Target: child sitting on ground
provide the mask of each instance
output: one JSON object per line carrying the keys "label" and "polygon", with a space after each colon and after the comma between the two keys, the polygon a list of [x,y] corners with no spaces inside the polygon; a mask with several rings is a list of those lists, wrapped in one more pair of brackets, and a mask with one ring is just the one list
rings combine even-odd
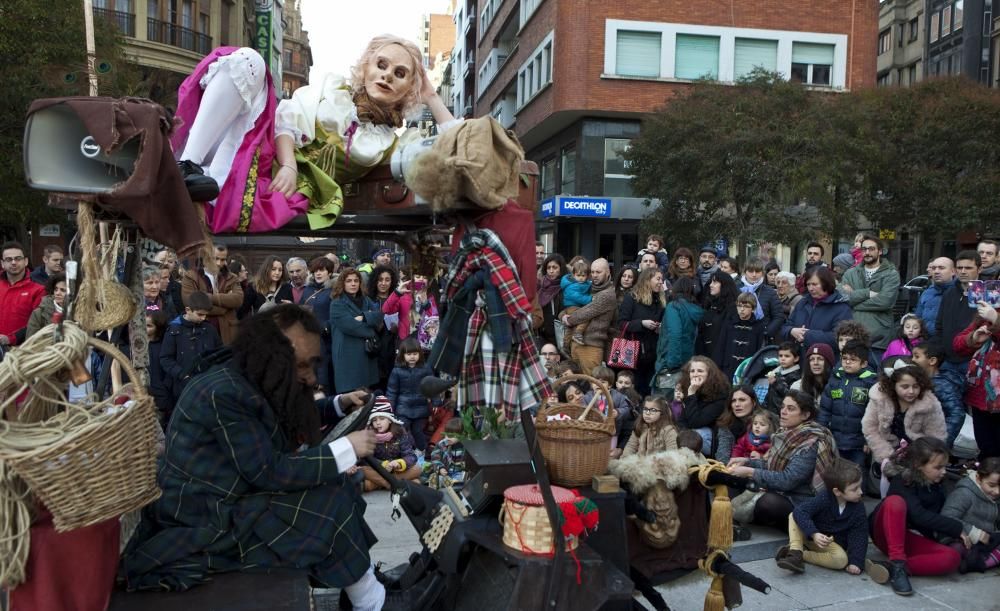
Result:
{"label": "child sitting on ground", "polygon": [[942,515],[970,524],[989,534],[989,540],[985,543],[980,539],[967,549],[963,541],[952,542],[950,546],[963,556],[959,569],[961,573],[972,572],[982,572],[1000,565],[1000,527],[998,523],[998,498],[1000,498],[1000,457],[990,457],[982,460],[975,471],[970,470],[965,478],[961,479],[953,491],[949,494],[941,511]]}
{"label": "child sitting on ground", "polygon": [[946,498],[943,482],[948,461],[948,449],[943,440],[928,436],[916,438],[895,456],[900,473],[890,478],[888,494],[870,516],[870,530],[872,539],[877,548],[888,556],[889,561],[866,560],[866,571],[873,581],[882,584],[889,583],[896,594],[908,596],[914,593],[908,575],[921,576],[948,575],[958,570],[962,557],[957,551],[936,541],[935,536],[945,536],[961,540],[969,548],[976,542],[988,543],[990,534],[972,525],[941,514]]}
{"label": "child sitting on ground", "polygon": [[[561,286],[563,294],[563,305],[564,309],[559,315],[559,319],[572,314],[579,308],[590,304],[591,299],[590,263],[585,259],[581,258],[571,264],[571,273],[565,275],[561,280]],[[584,334],[590,321],[573,326],[571,333],[571,340],[564,338],[564,348],[566,353],[570,352],[572,346],[571,341],[582,345],[584,341]]]}
{"label": "child sitting on ground", "polygon": [[778,429],[777,419],[773,413],[759,408],[753,412],[751,426],[743,436],[736,443],[731,454],[732,458],[740,457],[757,459],[762,458],[771,445],[771,437]]}
{"label": "child sitting on ground", "polygon": [[910,356],[914,347],[915,347],[927,339],[927,334],[926,327],[922,319],[913,314],[905,314],[902,318],[896,334],[896,339],[889,343],[883,357],[883,359],[893,356]]}
{"label": "child sitting on ground", "polygon": [[855,339],[846,343],[841,352],[841,366],[833,372],[820,398],[820,408],[817,422],[830,430],[833,434],[839,455],[863,467],[865,460],[865,439],[862,429],[862,422],[869,400],[869,390],[877,382],[878,376],[867,367],[869,354],[869,348]]}
{"label": "child sitting on ground", "polygon": [[[373,455],[376,460],[380,461],[383,468],[399,479],[416,480],[420,478],[423,469],[417,464],[417,455],[414,449],[413,438],[404,430],[402,422],[393,412],[392,405],[385,396],[377,396],[368,420],[368,427],[375,431],[376,443]],[[362,464],[361,469],[365,475],[364,491],[369,492],[380,488],[389,490],[390,484],[372,468]]]}
{"label": "child sitting on ground", "polygon": [[677,440],[678,432],[666,402],[662,397],[649,396],[644,399],[641,416],[636,425],[633,433],[625,446],[622,456],[624,458],[634,454],[641,456],[669,450],[674,450],[678,448]]}
{"label": "child sitting on ground", "polygon": [[799,362],[800,358],[798,347],[792,342],[784,342],[778,346],[778,358],[779,366],[766,374],[769,383],[768,390],[763,406],[775,414],[780,413],[782,401],[794,383],[801,378],[802,372]]}
{"label": "child sitting on ground", "polygon": [[862,502],[862,473],[860,468],[852,462],[839,458],[821,475],[826,489],[814,497],[797,505],[790,516],[788,524],[789,545],[780,548],[775,560],[780,568],[799,573],[805,572],[805,562],[819,566],[836,570],[843,569],[853,575],[859,575],[866,556],[868,541],[868,531],[865,508]]}
{"label": "child sitting on ground", "polygon": [[933,384],[933,393],[940,403],[944,413],[947,430],[946,444],[951,447],[965,422],[966,410],[962,395],[950,381],[940,371],[940,366],[944,361],[946,354],[943,346],[935,341],[921,343],[913,347],[912,359],[914,363],[924,370],[931,379]]}
{"label": "child sitting on ground", "polygon": [[174,399],[178,399],[189,380],[201,355],[220,347],[222,343],[219,334],[214,326],[205,322],[212,307],[211,299],[205,292],[195,291],[187,296],[183,315],[171,321],[163,338],[160,355],[160,362],[165,373],[169,377]]}

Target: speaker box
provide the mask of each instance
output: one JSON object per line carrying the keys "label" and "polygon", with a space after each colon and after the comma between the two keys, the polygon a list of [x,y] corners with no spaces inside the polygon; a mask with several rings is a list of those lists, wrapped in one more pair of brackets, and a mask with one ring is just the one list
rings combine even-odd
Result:
{"label": "speaker box", "polygon": [[24,165],[27,182],[30,188],[48,191],[89,194],[102,194],[111,192],[120,183],[128,179],[134,170],[139,153],[139,138],[132,139],[110,156],[105,154],[94,140],[74,111],[66,104],[56,104],[30,114],[26,124],[24,138]]}

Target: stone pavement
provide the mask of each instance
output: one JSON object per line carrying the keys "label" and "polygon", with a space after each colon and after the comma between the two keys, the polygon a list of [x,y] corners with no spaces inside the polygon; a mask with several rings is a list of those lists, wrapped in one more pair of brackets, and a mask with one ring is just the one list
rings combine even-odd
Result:
{"label": "stone pavement", "polygon": [[[1000,570],[995,569],[984,574],[955,575],[944,577],[918,577],[912,579],[915,595],[906,598],[895,595],[888,586],[876,584],[865,575],[855,576],[808,565],[805,574],[794,575],[776,567],[773,558],[775,550],[787,541],[778,532],[754,527],[752,540],[735,543],[732,558],[745,569],[763,579],[773,587],[768,596],[743,587],[743,604],[739,609],[777,611],[814,609],[839,610],[905,609],[909,611],[927,610],[1000,611]],[[373,561],[385,563],[385,569],[406,562],[410,554],[419,550],[419,541],[415,531],[404,516],[394,523],[390,518],[391,509],[388,492],[381,491],[365,494],[368,504],[366,519],[380,541],[372,550]],[[702,608],[705,594],[710,584],[710,580],[697,571],[658,588],[674,611],[694,611]],[[868,552],[872,558],[885,558],[871,545]]]}

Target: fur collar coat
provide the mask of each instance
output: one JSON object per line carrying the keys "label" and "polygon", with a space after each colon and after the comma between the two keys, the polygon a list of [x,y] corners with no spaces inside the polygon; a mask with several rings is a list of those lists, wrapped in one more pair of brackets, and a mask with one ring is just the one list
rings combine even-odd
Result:
{"label": "fur collar coat", "polygon": [[[895,402],[883,392],[878,383],[869,390],[869,402],[862,420],[862,431],[875,461],[880,463],[891,456],[899,446],[899,439],[890,432],[896,409]],[[947,430],[943,411],[940,403],[931,390],[927,390],[906,412],[904,418],[904,427],[906,434],[911,440],[919,437],[930,436],[943,440],[947,439]]]}

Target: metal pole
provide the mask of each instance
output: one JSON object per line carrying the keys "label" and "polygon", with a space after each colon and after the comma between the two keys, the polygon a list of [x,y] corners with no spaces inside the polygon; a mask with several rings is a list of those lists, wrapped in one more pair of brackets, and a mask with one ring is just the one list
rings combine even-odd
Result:
{"label": "metal pole", "polygon": [[96,63],[96,52],[94,28],[93,15],[93,7],[92,0],[83,0],[85,31],[87,62],[87,72],[89,84],[89,96],[98,96],[98,82],[95,69]]}

